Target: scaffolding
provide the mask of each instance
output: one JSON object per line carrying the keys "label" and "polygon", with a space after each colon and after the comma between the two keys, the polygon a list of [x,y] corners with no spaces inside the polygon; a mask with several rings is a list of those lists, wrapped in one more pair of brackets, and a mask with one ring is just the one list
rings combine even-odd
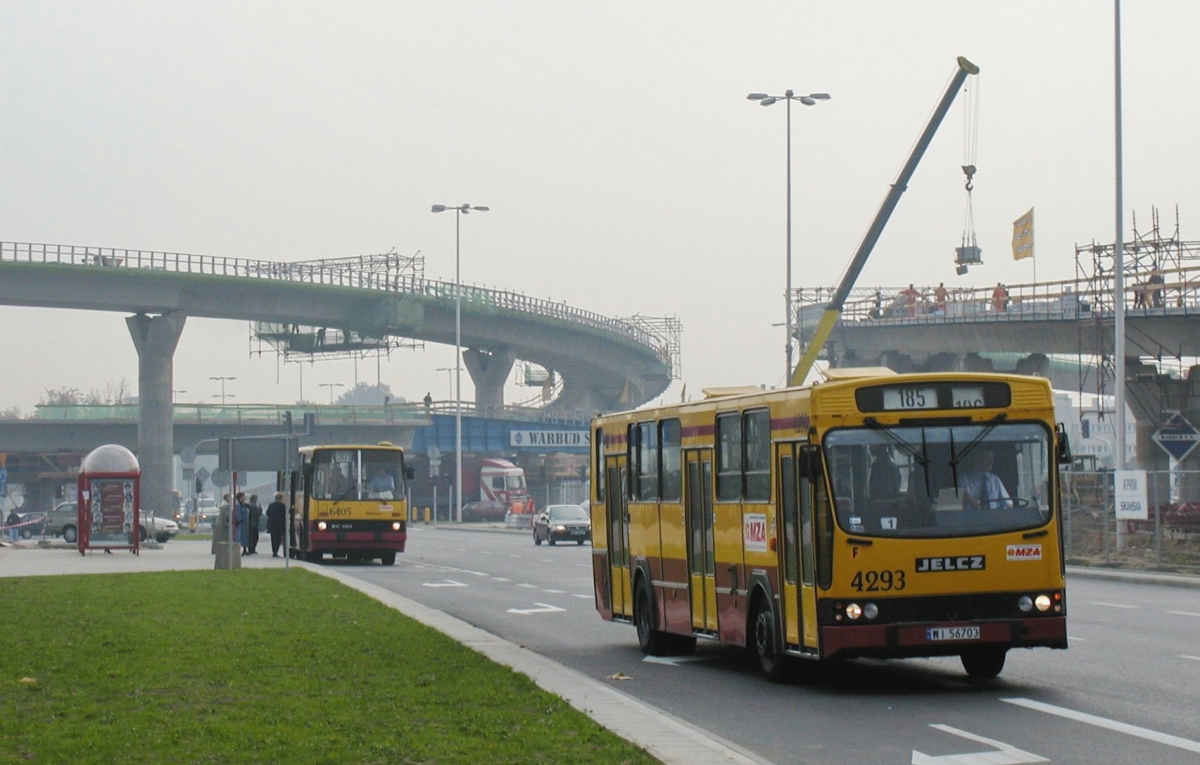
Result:
{"label": "scaffolding", "polygon": [[669,366],[672,380],[681,379],[681,343],[682,325],[678,317],[671,316],[661,317],[652,317],[636,314],[622,320],[627,324],[654,338],[660,360]]}
{"label": "scaffolding", "polygon": [[375,337],[362,333],[344,329],[264,322],[251,322],[251,356],[260,356],[274,351],[285,363],[301,363],[305,361],[360,359],[390,357],[392,351],[402,349],[419,350],[424,348],[424,344],[411,339],[393,336]]}

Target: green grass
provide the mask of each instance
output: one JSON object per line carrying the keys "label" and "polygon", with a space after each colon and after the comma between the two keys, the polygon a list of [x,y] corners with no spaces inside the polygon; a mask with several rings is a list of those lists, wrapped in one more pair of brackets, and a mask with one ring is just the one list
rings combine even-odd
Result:
{"label": "green grass", "polygon": [[86,763],[476,763],[648,763],[656,761],[639,748],[611,734],[529,680],[339,583],[303,570],[202,571],[0,579],[0,763]]}

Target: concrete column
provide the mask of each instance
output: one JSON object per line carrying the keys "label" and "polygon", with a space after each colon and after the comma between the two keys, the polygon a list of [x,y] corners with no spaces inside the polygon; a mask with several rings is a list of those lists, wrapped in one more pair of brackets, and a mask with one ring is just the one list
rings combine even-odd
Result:
{"label": "concrete column", "polygon": [[1016,374],[1049,378],[1050,374],[1049,358],[1044,354],[1040,353],[1033,353],[1017,361],[1016,370]]}
{"label": "concrete column", "polygon": [[481,417],[500,413],[504,406],[504,387],[515,361],[515,356],[507,347],[489,351],[478,349],[467,349],[463,351],[463,360],[475,387],[476,397],[476,411]]}
{"label": "concrete column", "polygon": [[139,357],[138,391],[139,403],[138,444],[137,453],[141,470],[141,513],[170,518],[172,508],[171,495],[173,484],[173,425],[172,416],[173,354],[186,319],[184,314],[172,313],[153,317],[143,314],[128,317],[126,321]]}

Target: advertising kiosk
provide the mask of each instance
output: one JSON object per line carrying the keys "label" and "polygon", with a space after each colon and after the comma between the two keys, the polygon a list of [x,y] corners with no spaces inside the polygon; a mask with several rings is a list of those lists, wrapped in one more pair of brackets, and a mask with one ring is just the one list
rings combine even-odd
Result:
{"label": "advertising kiosk", "polygon": [[99,447],[87,455],[82,462],[77,485],[78,529],[77,544],[81,555],[92,549],[103,549],[107,552],[117,549],[127,549],[139,554],[139,498],[140,468],[136,456],[124,447],[111,444]]}

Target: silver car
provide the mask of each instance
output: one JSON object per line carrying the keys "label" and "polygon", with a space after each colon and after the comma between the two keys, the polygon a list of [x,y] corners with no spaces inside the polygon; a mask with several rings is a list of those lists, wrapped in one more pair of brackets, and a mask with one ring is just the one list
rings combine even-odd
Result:
{"label": "silver car", "polygon": [[[63,502],[56,506],[48,515],[45,530],[47,536],[62,536],[65,542],[74,544],[78,538],[77,517],[78,519],[77,502]],[[149,516],[141,516],[139,520],[139,542],[145,542],[152,534],[157,541],[164,544],[179,533],[179,525],[174,520],[158,517],[154,517],[152,530]]]}

